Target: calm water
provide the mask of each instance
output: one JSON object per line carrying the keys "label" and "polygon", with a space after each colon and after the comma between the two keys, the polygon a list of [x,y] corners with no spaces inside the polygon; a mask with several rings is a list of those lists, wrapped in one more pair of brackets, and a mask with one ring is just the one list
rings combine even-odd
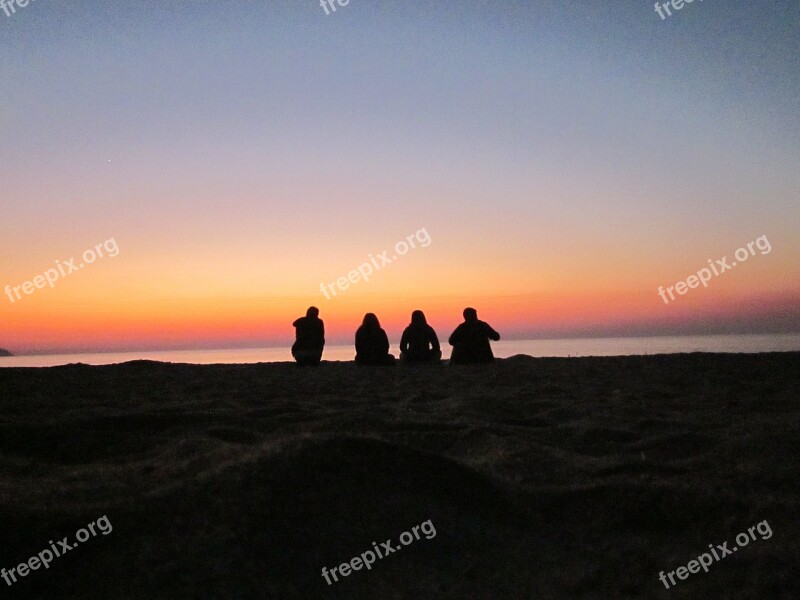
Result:
{"label": "calm water", "polygon": [[[624,338],[567,339],[543,340],[517,340],[496,342],[492,344],[496,356],[501,358],[522,354],[539,357],[638,355],[690,352],[722,352],[745,353],[780,351],[800,351],[800,333],[779,335],[742,335]],[[203,364],[275,362],[292,360],[289,348],[277,348],[133,352],[121,353],[26,356],[0,358],[0,367],[45,367],[76,363],[95,365],[113,364],[135,360],[150,360],[166,362]],[[334,361],[348,361],[354,358],[353,346],[327,346],[323,359]],[[446,344],[443,348],[445,358],[449,357],[450,348]],[[397,346],[393,345],[392,352],[398,354]]]}

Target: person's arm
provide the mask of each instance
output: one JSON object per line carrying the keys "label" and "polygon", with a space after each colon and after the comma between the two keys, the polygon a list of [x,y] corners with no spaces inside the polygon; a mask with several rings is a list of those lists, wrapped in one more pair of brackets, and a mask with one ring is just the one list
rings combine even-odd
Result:
{"label": "person's arm", "polygon": [[458,325],[450,336],[448,341],[451,346],[455,345],[461,341],[462,334],[461,333],[462,329],[462,325]]}
{"label": "person's arm", "polygon": [[320,321],[320,325],[321,343],[324,347],[325,343],[325,334],[324,323],[321,319]]}
{"label": "person's arm", "polygon": [[409,337],[408,332],[409,328],[406,328],[403,333],[401,337],[400,345],[400,349],[401,353],[407,353],[409,344],[408,337]]}
{"label": "person's arm", "polygon": [[485,323],[487,331],[487,334],[490,339],[494,341],[499,341],[500,339],[500,334],[493,329],[492,327]]}
{"label": "person's arm", "polygon": [[432,327],[429,327],[430,338],[429,340],[431,344],[432,349],[435,353],[441,351],[439,339],[435,331]]}

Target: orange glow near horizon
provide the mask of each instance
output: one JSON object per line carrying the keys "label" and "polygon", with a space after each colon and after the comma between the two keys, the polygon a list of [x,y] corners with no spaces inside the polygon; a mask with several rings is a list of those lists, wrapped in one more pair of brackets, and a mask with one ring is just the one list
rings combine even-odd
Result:
{"label": "orange glow near horizon", "polygon": [[603,333],[602,324],[612,336],[616,330],[636,332],[637,327],[648,326],[653,334],[695,319],[722,317],[745,318],[797,310],[800,305],[800,294],[744,295],[736,293],[716,293],[700,289],[667,305],[653,292],[624,292],[602,289],[595,292],[566,294],[548,293],[486,296],[435,296],[411,295],[386,297],[353,291],[328,300],[323,297],[219,298],[176,298],[168,300],[105,297],[101,303],[75,298],[56,305],[43,295],[34,294],[13,306],[13,319],[4,320],[0,331],[4,346],[16,353],[43,353],[255,346],[278,346],[290,344],[293,336],[292,321],[303,314],[310,304],[320,308],[329,344],[349,344],[365,312],[375,312],[395,345],[413,310],[422,309],[443,340],[461,320],[462,309],[468,305],[478,308],[480,316],[498,329],[505,339],[536,337],[573,337],[586,331]]}

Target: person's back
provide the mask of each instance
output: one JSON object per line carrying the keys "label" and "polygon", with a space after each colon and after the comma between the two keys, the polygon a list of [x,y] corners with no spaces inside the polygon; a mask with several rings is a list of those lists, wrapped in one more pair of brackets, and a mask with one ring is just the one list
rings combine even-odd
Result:
{"label": "person's back", "polygon": [[494,361],[494,356],[490,344],[490,340],[499,341],[500,335],[485,322],[478,320],[475,309],[467,308],[464,312],[465,321],[457,327],[450,337],[449,342],[454,348],[450,360],[451,364],[463,364],[490,363]]}
{"label": "person's back", "polygon": [[364,318],[363,322],[357,331],[355,337],[356,355],[355,360],[358,365],[384,365],[393,364],[395,359],[393,355],[389,354],[389,344],[388,337],[385,332],[380,326],[378,319],[374,314],[368,313]]}
{"label": "person's back", "polygon": [[305,317],[298,318],[293,324],[296,331],[296,340],[292,348],[292,354],[299,365],[315,365],[320,363],[325,341],[324,338],[324,324],[322,320],[318,318],[319,310],[315,307],[310,307]]}
{"label": "person's back", "polygon": [[437,362],[441,359],[441,351],[438,338],[433,328],[428,324],[422,311],[413,311],[411,324],[404,331],[400,342],[401,360],[411,363],[418,362],[424,363]]}

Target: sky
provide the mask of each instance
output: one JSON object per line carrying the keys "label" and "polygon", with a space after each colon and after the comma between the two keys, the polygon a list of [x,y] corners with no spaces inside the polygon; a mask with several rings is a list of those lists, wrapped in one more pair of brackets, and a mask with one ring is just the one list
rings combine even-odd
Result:
{"label": "sky", "polygon": [[[398,338],[413,309],[423,309],[442,338],[447,336],[469,305],[507,338],[800,332],[800,104],[800,4],[791,1],[697,0],[662,20],[648,1],[587,2],[446,0],[407,2],[351,0],[328,15],[316,1],[180,2],[124,3],[36,0],[0,21],[0,346],[18,353],[265,346],[289,343],[293,320],[318,305],[331,343],[349,343],[365,312],[376,312],[391,338]],[[771,247],[665,304],[657,289],[674,285],[764,235]],[[39,288],[33,278],[103,243],[118,250]],[[391,263],[333,295],[320,290],[387,250]],[[396,243],[424,230],[429,241],[398,256]]]}

